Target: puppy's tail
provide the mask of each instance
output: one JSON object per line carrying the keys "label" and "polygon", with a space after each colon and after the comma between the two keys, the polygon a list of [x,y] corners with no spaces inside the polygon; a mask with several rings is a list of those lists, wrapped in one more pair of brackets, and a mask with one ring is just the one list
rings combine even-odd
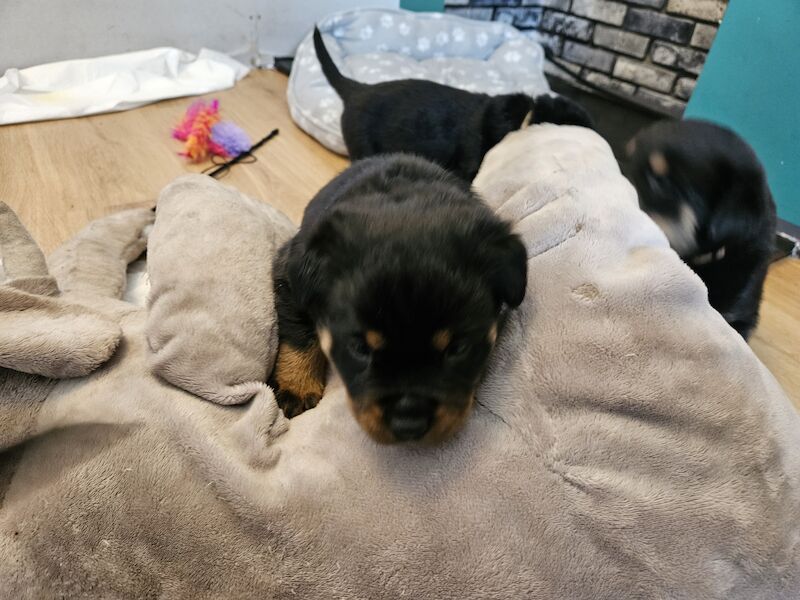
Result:
{"label": "puppy's tail", "polygon": [[336,66],[326,47],[319,29],[315,26],[313,38],[316,55],[321,65],[323,73],[330,84],[336,91],[344,101],[351,91],[364,85],[356,81],[343,76]]}

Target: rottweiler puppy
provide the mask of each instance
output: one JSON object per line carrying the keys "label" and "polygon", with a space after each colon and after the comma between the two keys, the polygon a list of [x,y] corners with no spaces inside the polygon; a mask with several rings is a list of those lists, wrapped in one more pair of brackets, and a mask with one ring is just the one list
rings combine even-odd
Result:
{"label": "rottweiler puppy", "polygon": [[315,406],[323,394],[327,363],[331,362],[344,382],[356,420],[371,437],[384,444],[411,440],[436,443],[457,432],[472,411],[474,394],[497,336],[499,318],[506,307],[516,308],[524,298],[527,281],[527,251],[509,224],[497,218],[464,181],[423,158],[394,153],[357,161],[323,188],[307,206],[298,234],[281,248],[274,263],[274,278],[279,326],[279,350],[272,380],[278,403],[289,418]]}
{"label": "rottweiler puppy", "polygon": [[763,167],[752,148],[733,131],[712,123],[698,120],[687,120],[676,122],[660,122],[637,134],[629,144],[627,150],[630,161],[626,170],[638,193],[641,207],[664,231],[672,247],[706,284],[711,304],[746,340],[757,324],[763,285],[774,248],[776,225],[776,209]]}
{"label": "rottweiler puppy", "polygon": [[344,109],[341,120],[342,133],[350,158],[354,160],[383,153],[404,152],[422,156],[453,172],[467,181],[473,180],[486,153],[509,133],[531,124],[544,122],[593,127],[592,119],[582,107],[569,99],[544,95],[534,98],[522,93],[494,96],[466,91],[426,80],[409,79],[385,82],[371,85],[358,82],[343,76],[337,68],[326,48],[319,30],[315,27],[314,36],[315,50],[324,74],[343,101]]}

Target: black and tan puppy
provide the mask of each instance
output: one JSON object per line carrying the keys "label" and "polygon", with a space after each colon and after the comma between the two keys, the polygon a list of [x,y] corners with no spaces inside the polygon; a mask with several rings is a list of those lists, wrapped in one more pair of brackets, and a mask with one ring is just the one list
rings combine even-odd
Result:
{"label": "black and tan puppy", "polygon": [[413,440],[435,443],[453,434],[468,419],[474,400],[474,393],[497,335],[498,319],[504,306],[515,307],[523,301],[527,278],[526,250],[518,237],[469,189],[468,184],[428,161],[411,155],[395,154],[359,160],[323,188],[307,207],[298,234],[281,249],[274,265],[280,345],[272,380],[279,404],[289,417],[315,406],[323,393],[326,365],[329,358],[344,381],[356,420],[375,440],[385,443]]}
{"label": "black and tan puppy", "polygon": [[751,147],[731,130],[704,121],[687,120],[678,122],[661,122],[638,134],[628,145],[629,165],[627,171],[638,192],[641,207],[664,231],[672,247],[707,285],[710,303],[746,340],[757,323],[763,284],[774,247],[776,224],[775,207],[764,169]]}
{"label": "black and tan puppy", "polygon": [[466,91],[426,80],[408,79],[368,85],[344,77],[337,68],[326,48],[319,30],[314,30],[315,50],[327,80],[343,100],[344,108],[341,120],[342,133],[351,159],[358,159],[383,153],[404,152],[422,156],[455,173],[467,181],[473,180],[486,153],[509,133],[532,123],[544,122],[594,127],[587,112],[577,104],[563,97],[540,96],[535,99],[523,93],[494,96]]}

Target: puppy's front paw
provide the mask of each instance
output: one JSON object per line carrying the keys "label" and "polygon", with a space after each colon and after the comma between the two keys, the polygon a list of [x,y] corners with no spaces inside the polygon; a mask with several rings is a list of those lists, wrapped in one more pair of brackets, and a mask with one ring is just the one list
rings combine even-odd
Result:
{"label": "puppy's front paw", "polygon": [[282,342],[279,347],[276,363],[271,382],[276,390],[275,394],[276,400],[286,417],[291,418],[317,405],[323,395],[327,361],[317,342],[305,348],[297,348],[286,342]]}
{"label": "puppy's front paw", "polygon": [[303,396],[298,395],[292,391],[284,389],[278,389],[275,394],[276,400],[279,407],[287,418],[292,418],[304,412],[309,409],[316,407],[321,398],[322,394],[307,394]]}

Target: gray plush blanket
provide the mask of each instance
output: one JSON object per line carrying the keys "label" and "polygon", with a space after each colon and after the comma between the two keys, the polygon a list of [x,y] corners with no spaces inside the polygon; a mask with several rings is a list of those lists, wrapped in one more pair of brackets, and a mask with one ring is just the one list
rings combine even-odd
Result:
{"label": "gray plush blanket", "polygon": [[181,179],[163,192],[149,246],[151,292],[147,309],[120,301],[125,267],[144,247],[142,232],[152,217],[145,211],[128,212],[94,223],[46,263],[8,209],[0,210],[0,237],[5,281],[0,287],[0,376],[0,598],[29,598],[578,599],[664,598],[685,599],[795,599],[800,597],[800,419],[775,381],[735,332],[709,306],[703,285],[670,249],[655,225],[638,210],[634,191],[620,174],[608,146],[590,130],[540,125],[511,135],[489,154],[474,185],[499,213],[515,222],[529,250],[529,289],[523,306],[509,315],[472,417],[458,437],[439,447],[377,446],[366,437],[349,413],[343,388],[334,375],[319,406],[288,423],[264,382],[275,348],[267,256],[292,231],[283,216],[216,183],[198,176]]}

